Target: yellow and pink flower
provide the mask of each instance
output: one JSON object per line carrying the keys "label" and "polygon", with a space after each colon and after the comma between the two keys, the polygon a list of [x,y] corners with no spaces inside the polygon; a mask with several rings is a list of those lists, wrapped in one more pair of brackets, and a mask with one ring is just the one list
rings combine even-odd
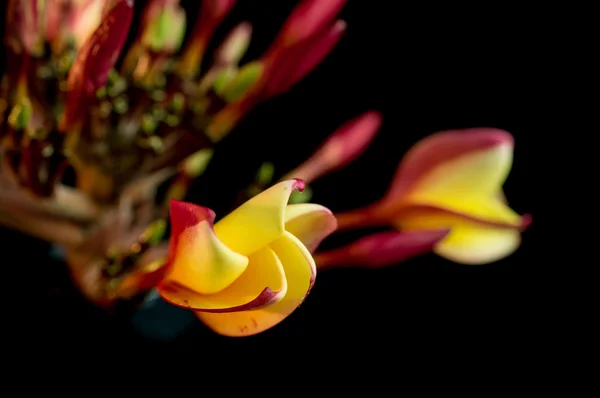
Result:
{"label": "yellow and pink flower", "polygon": [[313,285],[316,277],[316,268],[312,254],[322,240],[336,229],[336,220],[326,207],[314,204],[288,204],[288,199],[295,189],[303,190],[303,181],[291,179],[277,184],[251,199],[214,225],[215,214],[208,208],[173,200],[171,206],[171,218],[172,228],[169,255],[162,279],[157,290],[164,299],[172,304],[195,311],[198,318],[216,332],[230,336],[241,336],[259,333],[279,323],[301,304]]}
{"label": "yellow and pink flower", "polygon": [[[395,263],[407,257],[407,253],[416,254],[432,250],[438,255],[459,263],[476,265],[493,262],[513,253],[520,245],[521,233],[531,222],[531,216],[517,214],[507,204],[502,187],[512,167],[514,140],[511,134],[500,129],[484,128],[445,131],[431,135],[415,145],[404,157],[385,196],[375,203],[364,208],[337,214],[339,229],[355,228],[368,226],[391,225],[400,231],[398,237],[388,233],[377,234],[343,248],[321,255],[317,258],[322,267],[355,263],[357,257],[366,263]],[[388,259],[384,261],[374,260],[379,257]]]}

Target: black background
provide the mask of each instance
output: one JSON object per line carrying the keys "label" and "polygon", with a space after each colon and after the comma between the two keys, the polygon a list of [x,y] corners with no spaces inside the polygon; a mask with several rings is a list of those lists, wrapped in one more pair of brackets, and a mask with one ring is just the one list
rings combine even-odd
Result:
{"label": "black background", "polygon": [[[523,277],[538,271],[533,250],[536,224],[532,184],[532,146],[536,137],[532,109],[539,96],[535,67],[537,34],[528,23],[531,19],[527,11],[488,5],[408,5],[400,2],[351,0],[340,16],[348,22],[347,34],[329,57],[312,74],[286,94],[257,108],[220,147],[206,175],[198,180],[188,200],[213,208],[218,214],[227,211],[238,189],[250,180],[262,160],[272,160],[281,174],[301,163],[328,134],[345,121],[371,108],[383,112],[384,122],[379,135],[367,151],[350,166],[313,184],[314,200],[337,211],[359,207],[382,196],[403,153],[419,139],[439,130],[482,126],[506,129],[515,136],[516,146],[513,170],[504,188],[511,205],[518,213],[533,212],[535,224],[525,232],[522,247],[512,256],[493,264],[476,267],[455,264],[431,254],[382,270],[339,270],[323,272],[305,303],[283,323],[261,335],[233,340],[214,334],[199,323],[173,343],[158,343],[145,340],[131,331],[128,326],[86,303],[73,289],[61,264],[47,258],[48,245],[1,229],[6,254],[1,263],[16,273],[9,286],[22,292],[16,313],[10,328],[31,347],[31,341],[41,348],[88,355],[96,349],[104,355],[140,348],[156,353],[201,352],[204,356],[248,348],[284,347],[301,342],[350,342],[356,346],[369,347],[377,341],[393,348],[473,344],[475,336],[495,346],[526,338],[524,325],[531,322],[534,302],[523,295]],[[254,24],[254,37],[247,59],[258,57],[275,35],[295,1],[242,0],[224,23],[220,35],[244,18]],[[326,242],[326,247],[341,243],[359,235],[342,234]],[[182,3],[193,9],[195,0]]]}

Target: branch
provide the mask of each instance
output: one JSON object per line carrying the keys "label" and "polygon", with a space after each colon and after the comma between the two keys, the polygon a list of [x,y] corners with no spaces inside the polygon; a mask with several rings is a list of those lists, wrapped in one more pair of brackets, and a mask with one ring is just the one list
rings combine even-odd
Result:
{"label": "branch", "polygon": [[63,245],[72,246],[78,246],[84,239],[84,228],[73,223],[65,221],[40,217],[24,213],[14,212],[9,214],[0,211],[0,223],[8,227],[47,241]]}
{"label": "branch", "polygon": [[86,196],[71,188],[60,185],[55,189],[55,196],[51,198],[36,198],[16,188],[3,188],[0,192],[0,209],[30,213],[34,213],[81,222],[91,222],[97,219],[100,215],[102,211],[101,207],[96,204]]}

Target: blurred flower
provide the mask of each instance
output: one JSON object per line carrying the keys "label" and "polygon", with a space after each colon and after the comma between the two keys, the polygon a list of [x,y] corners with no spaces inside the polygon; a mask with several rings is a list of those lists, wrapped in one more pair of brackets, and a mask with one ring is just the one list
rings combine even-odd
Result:
{"label": "blurred flower", "polygon": [[199,318],[212,329],[221,334],[232,336],[251,335],[265,330],[277,324],[301,304],[312,286],[316,276],[316,268],[311,254],[323,239],[335,230],[336,220],[328,209],[314,204],[286,205],[293,189],[303,189],[304,183],[299,180],[288,180],[275,185],[251,199],[213,226],[215,215],[210,209],[183,202],[173,201],[171,207],[172,230],[169,256],[164,277],[158,286],[158,291],[163,298],[172,304],[196,311]]}
{"label": "blurred flower", "polygon": [[381,114],[375,111],[369,111],[347,122],[330,135],[326,141],[316,150],[312,156],[291,172],[287,173],[285,178],[299,178],[304,180],[308,184],[327,174],[342,168],[349,164],[359,156],[368,146],[374,138],[381,125],[382,118]]}
{"label": "blurred flower", "polygon": [[[348,165],[368,147],[381,125],[381,114],[372,110],[342,125],[302,165],[280,177],[273,162],[263,161],[254,184],[239,191],[239,207],[213,225],[215,214],[207,208],[183,202],[192,181],[205,172],[218,143],[259,103],[286,92],[315,68],[331,52],[346,30],[345,22],[337,18],[346,0],[300,0],[270,46],[258,59],[242,63],[252,37],[252,24],[242,21],[227,34],[212,54],[207,52],[218,28],[237,3],[233,0],[202,0],[193,27],[178,0],[148,0],[136,24],[132,0],[8,0],[5,41],[7,59],[0,86],[0,224],[59,245],[76,285],[90,301],[110,309],[126,302],[130,310],[143,302],[143,295],[156,287],[166,301],[191,310],[214,331],[229,336],[253,335],[276,325],[302,303],[315,280],[315,261],[320,268],[343,266],[383,267],[431,250],[454,261],[477,264],[493,261],[514,252],[530,217],[517,215],[503,201],[501,187],[511,168],[513,141],[509,133],[489,128],[438,133],[420,142],[405,156],[385,198],[370,206],[334,216],[326,207],[309,203],[312,191],[305,185]],[[392,225],[396,230],[369,235],[343,247],[313,254],[321,242],[338,226],[342,229]],[[169,213],[172,229],[169,244],[165,243]],[[128,44],[132,24],[139,27]]]}
{"label": "blurred flower", "polygon": [[448,235],[450,229],[427,229],[407,232],[399,231],[387,231],[368,235],[342,247],[315,254],[315,262],[319,270],[335,267],[347,267],[376,268],[398,264],[415,256],[428,253],[434,250],[436,244]]}
{"label": "blurred flower", "polygon": [[[435,253],[453,261],[466,264],[482,264],[496,261],[514,252],[520,244],[521,233],[531,222],[530,215],[520,216],[507,206],[501,188],[511,169],[514,143],[513,137],[504,130],[483,128],[439,132],[423,139],[408,152],[400,164],[386,195],[379,201],[368,207],[336,215],[340,229],[391,224],[402,232],[395,238],[404,243],[398,246],[398,258],[406,257],[405,250],[414,250],[413,245],[430,245]],[[349,259],[340,254],[344,249],[338,249],[337,255],[322,256],[323,266],[336,264]],[[345,248],[350,252],[367,250],[364,244]],[[380,249],[376,246],[368,246],[374,254]]]}
{"label": "blurred flower", "polygon": [[[125,45],[134,19],[133,0],[8,0],[5,40],[8,59],[0,89],[0,222],[18,230],[63,245],[73,278],[87,298],[104,305],[139,293],[137,279],[128,277],[139,272],[144,274],[160,268],[161,244],[148,242],[144,236],[154,223],[167,217],[170,198],[183,199],[192,180],[204,171],[217,142],[225,138],[241,119],[259,103],[284,92],[310,72],[329,53],[344,31],[344,23],[335,19],[346,1],[301,0],[267,51],[258,59],[242,64],[253,30],[249,22],[242,22],[227,34],[212,54],[206,53],[217,29],[235,5],[235,0],[201,0],[195,25],[191,26],[179,0],[149,0],[141,13],[132,43]],[[168,185],[166,198],[158,198],[159,186]],[[294,68],[285,63],[294,57]]]}

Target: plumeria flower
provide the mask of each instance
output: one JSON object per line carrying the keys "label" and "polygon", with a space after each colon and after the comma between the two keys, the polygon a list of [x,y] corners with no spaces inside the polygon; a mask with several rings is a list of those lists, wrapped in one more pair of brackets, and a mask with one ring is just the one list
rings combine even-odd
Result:
{"label": "plumeria flower", "polygon": [[[5,41],[8,58],[0,87],[0,223],[60,245],[75,284],[90,301],[109,309],[124,301],[135,308],[141,296],[156,288],[163,300],[191,311],[215,332],[230,336],[253,335],[276,325],[302,303],[315,281],[316,269],[343,266],[379,267],[394,264],[430,250],[459,263],[480,264],[500,259],[514,251],[531,218],[514,213],[503,199],[502,186],[512,166],[513,138],[508,132],[495,129],[476,129],[441,132],[422,140],[404,157],[385,197],[365,208],[337,214],[320,205],[308,203],[311,190],[304,186],[346,166],[367,149],[382,124],[381,114],[372,110],[343,124],[299,167],[276,178],[275,166],[265,161],[255,183],[239,192],[239,207],[218,222],[211,209],[184,202],[192,181],[205,172],[214,152],[240,121],[259,104],[286,92],[314,69],[331,52],[346,31],[346,23],[338,18],[346,0],[300,0],[267,50],[256,59],[243,63],[252,35],[252,25],[242,20],[209,52],[219,27],[236,4],[236,0],[202,0],[193,27],[178,0],[148,0],[136,24],[133,0],[8,0]],[[320,242],[337,229],[354,229],[369,226],[392,227],[342,247],[317,252]],[[165,239],[169,216],[172,229],[168,244]],[[130,26],[139,26],[131,36]]]}
{"label": "plumeria flower", "polygon": [[[309,73],[330,53],[345,31],[345,23],[337,18],[346,0],[300,0],[267,50],[255,60],[243,61],[252,37],[252,25],[245,20],[238,24],[209,52],[217,31],[237,2],[233,0],[201,0],[197,18],[190,18],[178,0],[149,0],[137,19],[133,0],[8,0],[5,40],[8,59],[0,87],[0,210],[7,214],[0,222],[37,237],[65,246],[64,250],[73,278],[87,298],[102,305],[138,293],[128,274],[157,268],[162,250],[144,239],[145,233],[168,216],[170,198],[184,198],[193,179],[202,173],[196,164],[235,128],[241,119],[262,102],[287,91]],[[167,199],[157,198],[161,185],[167,184]],[[138,32],[130,32],[132,26],[138,26]]]}
{"label": "plumeria flower", "polygon": [[301,180],[288,180],[277,184],[256,196],[213,225],[215,214],[208,208],[173,200],[171,206],[172,231],[168,258],[164,276],[158,286],[158,291],[165,300],[175,305],[195,311],[199,319],[216,332],[230,336],[241,336],[259,333],[279,323],[300,305],[312,287],[316,276],[316,267],[311,254],[323,239],[336,229],[336,220],[326,207],[314,204],[288,204],[289,197],[295,189],[303,190],[304,184]]}
{"label": "plumeria flower", "polygon": [[459,263],[476,265],[494,262],[513,253],[521,243],[521,232],[531,224],[531,215],[520,216],[508,206],[501,187],[508,176],[512,166],[514,139],[507,131],[488,128],[445,131],[431,135],[415,145],[404,157],[385,196],[375,203],[364,208],[337,214],[340,229],[382,225],[389,225],[399,229],[400,234],[381,233],[356,242],[345,248],[322,254],[318,261],[323,267],[361,262],[369,263],[371,258],[374,265],[385,265],[430,250],[443,257]]}

